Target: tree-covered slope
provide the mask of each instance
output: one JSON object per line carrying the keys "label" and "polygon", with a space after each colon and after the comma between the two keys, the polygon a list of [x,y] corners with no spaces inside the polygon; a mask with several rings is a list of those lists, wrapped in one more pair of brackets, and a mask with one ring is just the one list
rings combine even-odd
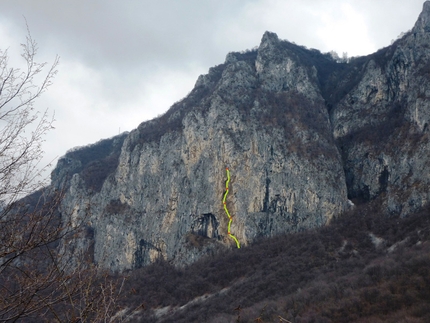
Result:
{"label": "tree-covered slope", "polygon": [[334,221],[329,226],[311,231],[280,236],[262,240],[239,250],[226,250],[213,257],[204,258],[189,266],[178,269],[161,260],[148,267],[131,272],[125,283],[123,306],[130,309],[139,308],[135,318],[140,317],[142,322],[281,322],[280,317],[295,322],[429,322],[430,315],[430,206],[425,208],[407,218],[381,216],[377,202],[367,206],[359,207]]}

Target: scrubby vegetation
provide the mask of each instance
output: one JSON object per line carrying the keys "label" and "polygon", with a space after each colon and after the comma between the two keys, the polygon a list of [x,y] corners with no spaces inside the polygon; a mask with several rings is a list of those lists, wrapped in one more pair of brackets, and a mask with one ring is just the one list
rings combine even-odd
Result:
{"label": "scrubby vegetation", "polygon": [[185,268],[176,268],[161,260],[150,266],[131,272],[125,284],[125,296],[122,301],[125,308],[140,308],[141,322],[282,322],[281,318],[293,322],[430,322],[430,206],[407,218],[379,216],[378,201],[362,206],[335,220],[329,226],[308,232],[286,235],[260,241],[242,249],[226,251],[215,257],[203,259]]}
{"label": "scrubby vegetation", "polygon": [[79,147],[69,150],[66,154],[64,158],[69,158],[79,160],[81,164],[81,167],[75,171],[80,173],[85,182],[86,186],[94,191],[99,191],[108,175],[114,172],[118,165],[122,145],[128,133],[124,133],[108,139],[101,140],[94,144],[82,147]]}

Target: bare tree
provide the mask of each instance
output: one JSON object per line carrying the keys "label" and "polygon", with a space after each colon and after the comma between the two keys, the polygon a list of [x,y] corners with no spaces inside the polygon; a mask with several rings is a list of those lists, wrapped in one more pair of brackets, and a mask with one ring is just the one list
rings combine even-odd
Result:
{"label": "bare tree", "polygon": [[56,74],[59,61],[58,55],[51,66],[35,61],[38,48],[27,27],[28,34],[22,48],[22,57],[25,62],[25,69],[9,67],[8,50],[0,50],[0,253],[0,322],[34,321],[79,322],[109,322],[116,311],[115,302],[119,291],[108,275],[101,275],[97,267],[83,260],[79,265],[71,266],[66,253],[60,246],[60,241],[66,239],[71,240],[84,229],[82,218],[80,224],[72,223],[59,215],[58,209],[64,193],[43,187],[45,183],[41,177],[43,168],[39,164],[43,156],[42,143],[47,132],[52,129],[53,118],[49,118],[47,111],[40,113],[35,110],[34,103],[51,85]]}

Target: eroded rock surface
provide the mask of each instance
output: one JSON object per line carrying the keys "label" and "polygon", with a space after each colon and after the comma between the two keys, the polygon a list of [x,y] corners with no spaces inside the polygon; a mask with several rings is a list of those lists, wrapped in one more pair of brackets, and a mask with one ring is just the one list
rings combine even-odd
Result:
{"label": "eroded rock surface", "polygon": [[236,246],[227,234],[228,219],[224,212],[222,201],[226,179],[225,166],[231,171],[230,193],[226,202],[233,217],[232,232],[244,246],[258,238],[325,225],[334,216],[340,214],[351,206],[350,198],[358,204],[379,198],[387,212],[405,215],[427,203],[429,198],[430,166],[429,125],[430,113],[430,3],[426,2],[414,29],[392,45],[368,56],[356,58],[348,63],[337,63],[328,55],[281,40],[274,33],[266,32],[257,50],[228,54],[225,63],[210,69],[208,74],[200,76],[192,92],[161,117],[144,123],[130,133],[67,154],[59,162],[52,175],[52,186],[65,188],[66,194],[62,207],[63,216],[86,219],[89,233],[76,242],[72,252],[88,252],[96,263],[115,271],[147,265],[160,256],[181,266],[223,248]]}

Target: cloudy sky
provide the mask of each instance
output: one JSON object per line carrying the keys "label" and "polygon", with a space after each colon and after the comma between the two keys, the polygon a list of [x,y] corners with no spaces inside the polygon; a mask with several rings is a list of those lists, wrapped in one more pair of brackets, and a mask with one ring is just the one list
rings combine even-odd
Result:
{"label": "cloudy sky", "polygon": [[38,61],[53,62],[56,55],[60,56],[59,72],[52,86],[36,104],[39,110],[49,108],[51,113],[55,113],[55,129],[47,136],[45,144],[46,162],[62,155],[70,148],[85,145],[135,128],[143,121],[156,117],[190,92],[198,76],[207,72],[210,67],[222,63],[228,52],[249,49],[259,45],[263,33],[267,30],[277,33],[279,37],[324,52],[335,50],[341,55],[347,51],[348,57],[369,54],[390,44],[399,34],[412,28],[421,11],[424,0],[152,0],[2,0],[0,15],[0,49],[9,48],[12,63],[19,67],[20,44],[25,41],[26,31],[25,18],[32,34],[39,46]]}

